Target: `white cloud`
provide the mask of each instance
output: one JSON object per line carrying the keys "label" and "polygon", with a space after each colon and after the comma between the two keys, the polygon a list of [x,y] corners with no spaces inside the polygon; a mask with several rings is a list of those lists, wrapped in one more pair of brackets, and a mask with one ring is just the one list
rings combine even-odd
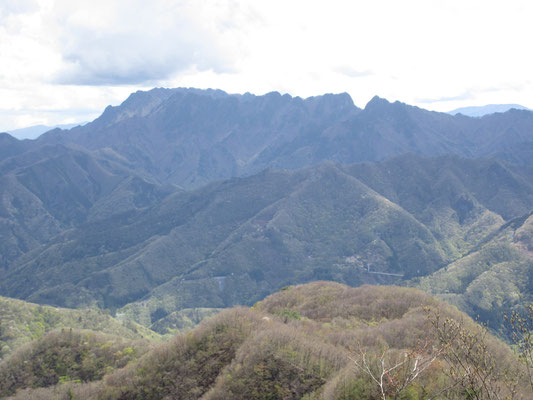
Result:
{"label": "white cloud", "polygon": [[33,11],[37,10],[39,7],[35,0],[4,0],[0,6],[0,19],[2,20],[12,15],[23,14]]}
{"label": "white cloud", "polygon": [[68,109],[79,110],[79,120],[86,120],[109,104],[118,104],[131,91],[157,86],[187,86],[220,88],[230,92],[251,92],[259,94],[274,90],[301,96],[317,95],[326,92],[349,92],[360,107],[374,95],[444,111],[455,107],[493,103],[520,103],[533,108],[533,85],[530,76],[533,69],[533,55],[529,50],[533,27],[529,20],[533,12],[533,3],[526,0],[491,1],[425,0],[330,1],[232,0],[131,0],[52,0],[18,1],[8,0],[0,4],[0,130],[14,128],[31,121],[52,124],[64,122],[60,113],[44,113],[44,109],[65,110],[65,117]]}
{"label": "white cloud", "polygon": [[194,67],[200,70],[212,70],[216,72],[225,72],[232,69],[232,60],[227,57],[223,47],[217,41],[217,32],[198,13],[192,2],[179,2],[156,0],[148,2],[141,0],[111,2],[99,0],[83,3],[68,1],[58,1],[55,6],[53,23],[59,26],[58,45],[65,64],[53,77],[58,83],[90,85],[153,84],[176,73],[180,73]]}

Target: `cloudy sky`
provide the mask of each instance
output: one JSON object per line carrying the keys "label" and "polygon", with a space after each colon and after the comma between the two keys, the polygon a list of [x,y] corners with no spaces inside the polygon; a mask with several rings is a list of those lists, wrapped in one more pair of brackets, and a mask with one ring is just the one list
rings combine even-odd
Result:
{"label": "cloudy sky", "polygon": [[220,88],[229,92],[263,94],[273,90],[303,97],[331,92],[348,92],[360,108],[374,95],[444,112],[462,106],[495,103],[516,103],[533,108],[533,2],[529,0],[403,0],[345,1],[281,0],[183,0],[0,0],[0,131],[38,124],[57,124],[93,120],[108,104],[119,105],[131,92],[156,87],[178,87]]}

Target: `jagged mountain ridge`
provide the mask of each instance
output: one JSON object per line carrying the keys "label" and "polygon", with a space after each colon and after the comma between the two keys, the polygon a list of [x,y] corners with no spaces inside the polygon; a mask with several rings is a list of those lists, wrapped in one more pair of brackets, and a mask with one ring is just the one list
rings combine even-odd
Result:
{"label": "jagged mountain ridge", "polygon": [[376,96],[362,110],[356,107],[348,94],[326,95],[303,99],[273,92],[262,96],[246,95],[229,95],[221,90],[173,89],[156,89],[146,92],[136,92],[118,107],[108,107],[102,115],[92,123],[66,131],[54,130],[42,136],[35,145],[46,143],[71,143],[92,149],[111,148],[135,164],[139,173],[150,175],[159,182],[177,184],[187,188],[195,188],[214,180],[257,173],[265,168],[295,169],[327,161],[342,163],[382,160],[395,155],[411,152],[427,156],[454,154],[466,157],[494,156],[519,164],[529,164],[533,153],[533,111],[511,110],[505,113],[476,118],[429,111],[398,102],[391,103]]}
{"label": "jagged mountain ridge", "polygon": [[266,149],[290,142],[301,134],[308,135],[315,131],[321,131],[337,120],[345,118],[358,110],[347,94],[321,96],[304,100],[277,93],[271,93],[264,96],[242,95],[228,95],[224,92],[174,89],[155,89],[148,92],[133,93],[120,107],[108,107],[98,119],[86,126],[73,129],[65,133],[58,130],[49,132],[39,139],[38,143],[49,143],[53,142],[74,143],[92,149],[111,147],[160,181],[173,183],[187,187],[198,187],[215,179],[226,178],[260,171],[269,165],[254,160]]}

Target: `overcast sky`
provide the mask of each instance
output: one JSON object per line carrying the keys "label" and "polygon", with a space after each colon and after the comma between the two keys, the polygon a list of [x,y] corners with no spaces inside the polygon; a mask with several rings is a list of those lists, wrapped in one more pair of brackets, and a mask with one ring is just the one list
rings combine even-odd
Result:
{"label": "overcast sky", "polygon": [[38,124],[49,125],[93,120],[108,105],[119,105],[131,92],[159,86],[178,87],[219,88],[229,92],[263,94],[272,90],[304,97],[326,93],[348,92],[360,108],[374,95],[444,112],[462,106],[496,103],[516,103],[533,108],[533,1],[449,0],[298,1],[284,0],[217,1],[199,0],[0,0],[0,131]]}

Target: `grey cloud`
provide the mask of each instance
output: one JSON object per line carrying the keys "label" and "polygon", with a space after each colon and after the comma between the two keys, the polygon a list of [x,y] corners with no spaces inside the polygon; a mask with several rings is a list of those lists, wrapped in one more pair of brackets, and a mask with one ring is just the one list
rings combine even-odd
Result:
{"label": "grey cloud", "polygon": [[335,68],[335,72],[354,78],[362,77],[366,76],[373,75],[373,72],[369,70],[357,70],[349,66],[339,66]]}

